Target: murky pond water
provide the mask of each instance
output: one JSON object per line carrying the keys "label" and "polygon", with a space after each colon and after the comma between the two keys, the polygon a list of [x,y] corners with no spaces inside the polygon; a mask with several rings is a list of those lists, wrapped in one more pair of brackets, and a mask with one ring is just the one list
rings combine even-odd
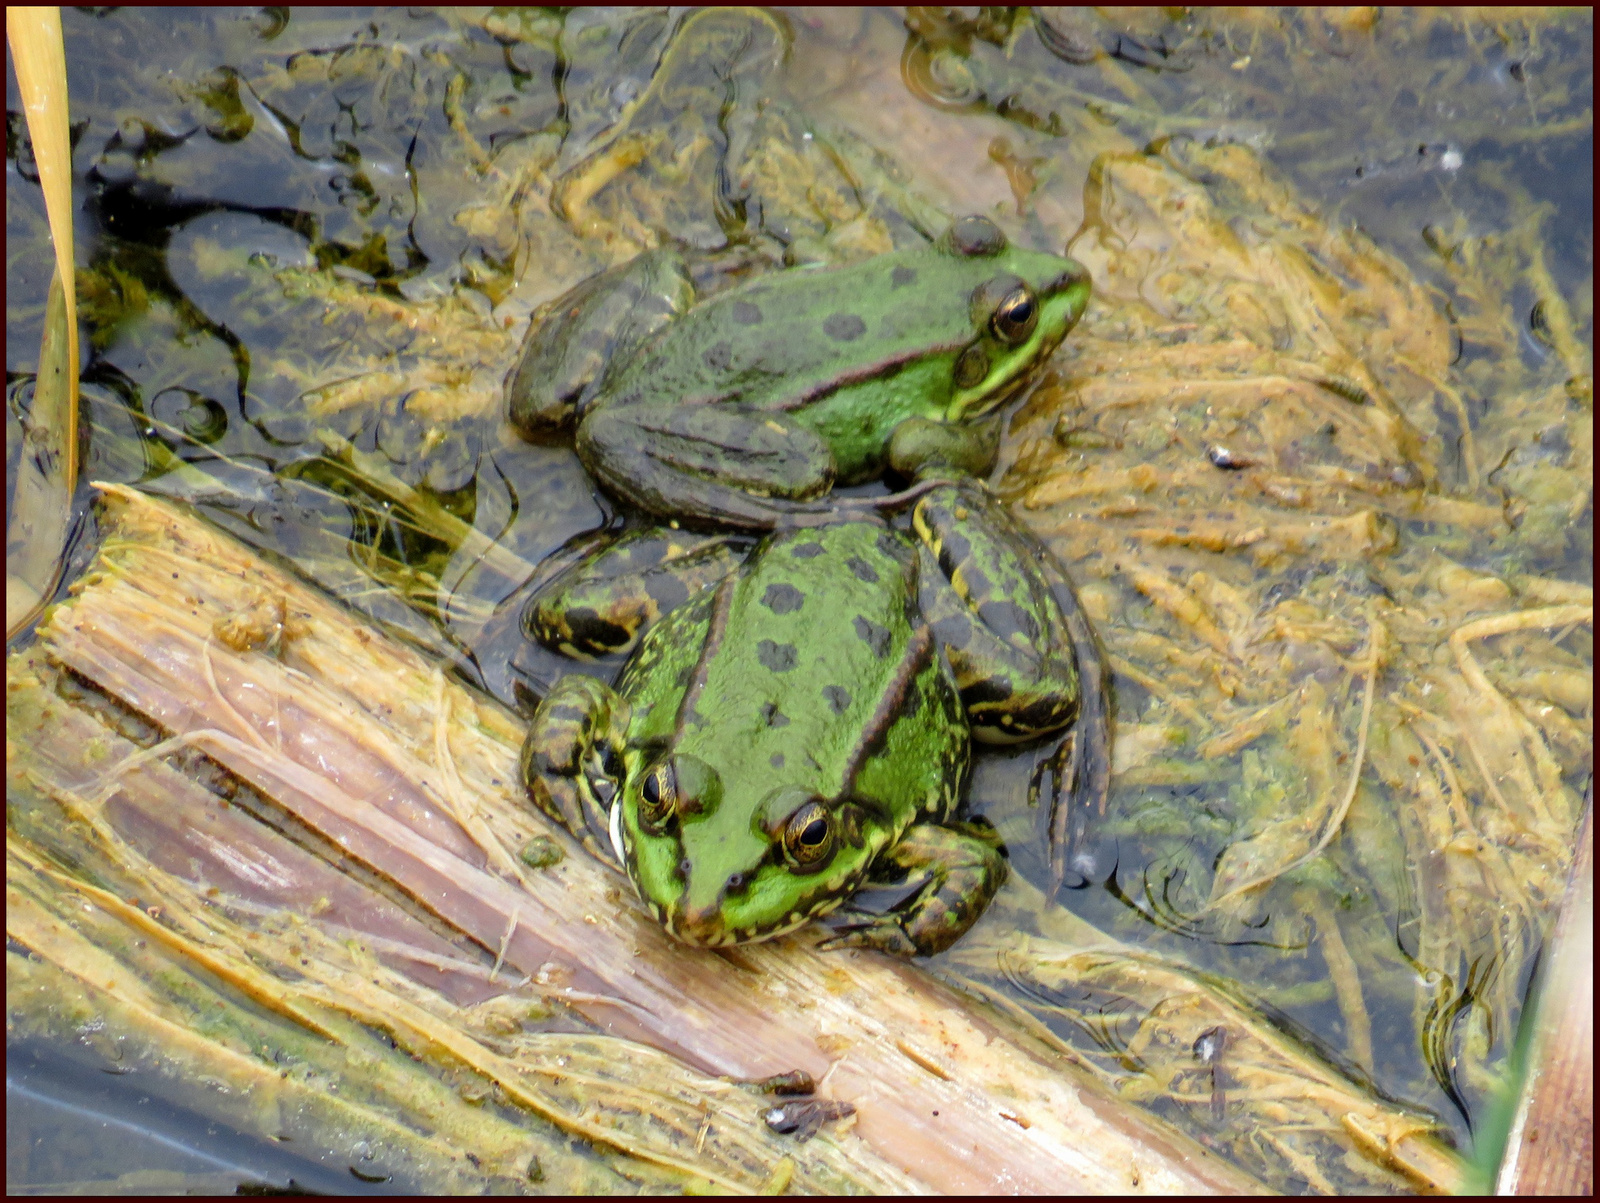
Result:
{"label": "murky pond water", "polygon": [[[1044,864],[1026,801],[1033,753],[982,762],[970,798],[1007,840],[1013,880],[975,931],[931,967],[1037,1017],[1117,1087],[1288,1190],[1394,1188],[1379,1172],[1296,1142],[1302,1116],[1225,1027],[1160,1014],[1173,964],[1236,984],[1255,1011],[1470,1152],[1505,1085],[1525,988],[1563,883],[1592,757],[1592,145],[1592,17],[1342,10],[1327,15],[1191,10],[802,10],[689,18],[677,10],[271,10],[67,9],[90,480],[124,481],[192,504],[510,705],[526,707],[573,665],[523,641],[519,615],[541,562],[617,515],[563,442],[526,443],[504,421],[503,381],[536,309],[584,278],[670,238],[701,252],[703,291],[803,262],[844,262],[928,242],[956,214],[987,213],[1023,246],[1073,253],[1093,271],[1096,301],[1007,426],[994,487],[1070,567],[1116,672],[1117,770],[1108,812],[1090,821],[1059,909],[1043,905]],[[51,260],[25,129],[8,84],[8,456],[32,385]],[[1060,959],[1050,949],[1081,942],[1080,919],[1124,955]],[[62,1159],[39,1151],[20,1182],[58,1181]]]}

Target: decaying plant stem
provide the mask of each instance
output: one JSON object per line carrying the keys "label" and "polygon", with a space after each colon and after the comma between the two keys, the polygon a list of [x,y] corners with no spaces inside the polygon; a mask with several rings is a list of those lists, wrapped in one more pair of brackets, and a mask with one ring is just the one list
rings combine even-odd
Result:
{"label": "decaying plant stem", "polygon": [[[623,883],[525,805],[514,773],[521,726],[493,704],[438,676],[430,662],[352,623],[341,610],[176,508],[121,488],[107,489],[105,549],[74,600],[51,614],[40,635],[48,658],[263,798],[294,829],[318,832],[352,862],[422,904],[401,943],[437,940],[427,930],[462,932],[500,982],[548,985],[604,1032],[657,1047],[688,1073],[754,1080],[799,1069],[811,1074],[822,1097],[854,1105],[854,1128],[834,1134],[834,1169],[876,1189],[1123,1189],[1134,1163],[1145,1186],[1184,1192],[1253,1189],[1250,1182],[1162,1124],[1131,1112],[1031,1042],[906,966],[875,954],[813,952],[814,932],[721,955],[677,945],[619,889]],[[253,958],[228,950],[228,927],[206,919],[205,888],[278,901],[309,926],[321,912],[304,897],[315,888],[342,914],[339,882],[296,888],[246,882],[268,848],[236,847],[256,830],[231,810],[210,810],[219,835],[208,845],[189,820],[139,854],[156,858],[176,840],[191,847],[159,872],[144,868],[145,890],[194,891],[186,929],[166,951],[210,949],[213,970],[296,1023],[332,1008],[388,1031],[404,1048],[465,1066],[497,1083],[511,1101],[533,1106],[513,1054],[482,1052],[420,1002],[403,1000],[380,1005],[350,1000],[362,976],[327,962],[308,1013]],[[131,802],[148,773],[171,774],[164,762],[136,764],[132,747],[69,787],[90,827],[130,849],[163,812]],[[274,649],[235,650],[213,636],[218,623],[259,604],[262,593],[282,597],[294,631]],[[750,1159],[703,1168],[645,1143],[633,1155],[735,1189],[755,1189]],[[563,847],[566,859],[546,869],[503,874],[497,867],[538,835]],[[161,919],[124,909],[121,920],[166,929],[189,909],[174,902]],[[793,1186],[820,1180],[804,1158],[819,1142],[794,1147]],[[579,1113],[570,1121],[574,1134],[605,1140]],[[132,873],[139,857],[124,849],[120,872]],[[559,1106],[542,1113],[565,1125]]]}

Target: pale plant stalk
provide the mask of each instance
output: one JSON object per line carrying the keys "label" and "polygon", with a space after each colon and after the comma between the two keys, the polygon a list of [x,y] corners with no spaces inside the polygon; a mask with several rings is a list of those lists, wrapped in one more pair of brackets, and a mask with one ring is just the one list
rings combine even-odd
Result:
{"label": "pale plant stalk", "polygon": [[79,358],[75,288],[71,156],[63,40],[58,7],[7,7],[7,37],[46,205],[56,262],[24,452],[19,461],[12,518],[8,525],[7,638],[32,621],[59,581],[70,524],[70,508],[77,481]]}

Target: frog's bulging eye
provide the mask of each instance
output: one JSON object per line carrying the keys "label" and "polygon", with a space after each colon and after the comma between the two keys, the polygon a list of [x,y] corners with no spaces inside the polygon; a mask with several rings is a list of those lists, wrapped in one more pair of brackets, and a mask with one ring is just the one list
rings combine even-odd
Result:
{"label": "frog's bulging eye", "polygon": [[995,309],[990,326],[998,338],[1011,345],[1021,344],[1033,333],[1038,321],[1039,307],[1031,290],[1023,285],[1004,296]]}
{"label": "frog's bulging eye", "polygon": [[655,766],[646,776],[640,787],[639,815],[642,827],[652,834],[661,834],[676,808],[676,786],[675,775],[670,761],[665,761]]}
{"label": "frog's bulging eye", "polygon": [[835,825],[831,813],[816,802],[808,802],[792,813],[784,825],[782,840],[784,855],[791,868],[800,872],[814,872],[823,868],[831,860],[836,848]]}
{"label": "frog's bulging eye", "polygon": [[985,379],[989,371],[989,360],[987,352],[981,344],[974,344],[966,349],[957,360],[954,371],[954,382],[957,388],[965,389],[976,387]]}

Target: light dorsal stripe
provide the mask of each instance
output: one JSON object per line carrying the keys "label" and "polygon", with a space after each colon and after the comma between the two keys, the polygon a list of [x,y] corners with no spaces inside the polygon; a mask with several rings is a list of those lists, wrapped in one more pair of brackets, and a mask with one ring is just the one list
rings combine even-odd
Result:
{"label": "light dorsal stripe", "polygon": [[908,693],[918,676],[928,664],[935,646],[931,630],[926,624],[919,624],[910,637],[901,658],[881,695],[874,711],[863,727],[861,735],[851,753],[842,777],[844,784],[854,781],[869,752],[901,713]]}

